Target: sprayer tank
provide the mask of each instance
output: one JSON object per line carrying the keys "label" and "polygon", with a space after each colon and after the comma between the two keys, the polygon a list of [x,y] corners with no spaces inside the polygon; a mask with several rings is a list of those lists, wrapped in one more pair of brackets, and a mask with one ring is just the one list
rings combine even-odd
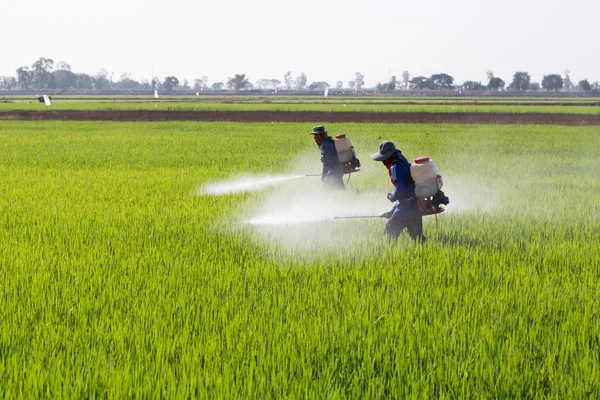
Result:
{"label": "sprayer tank", "polygon": [[434,196],[437,192],[444,185],[440,174],[435,162],[427,157],[425,156],[415,159],[410,169],[412,177],[415,183],[415,193],[418,198],[424,198]]}
{"label": "sprayer tank", "polygon": [[345,134],[337,135],[334,142],[339,161],[342,164],[349,163],[352,159],[356,157],[353,146],[349,139],[347,138]]}

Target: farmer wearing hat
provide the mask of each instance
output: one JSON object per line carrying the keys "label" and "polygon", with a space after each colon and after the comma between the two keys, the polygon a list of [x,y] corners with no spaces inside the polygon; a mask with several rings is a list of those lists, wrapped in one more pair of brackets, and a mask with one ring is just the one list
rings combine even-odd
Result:
{"label": "farmer wearing hat", "polygon": [[387,198],[392,202],[396,202],[392,210],[388,213],[389,218],[384,231],[385,234],[393,238],[397,238],[406,227],[413,240],[424,242],[425,238],[422,231],[422,216],[417,209],[417,199],[415,193],[415,185],[410,172],[410,163],[395,146],[392,142],[386,141],[380,144],[379,151],[371,156],[372,160],[380,161],[386,166],[391,182],[395,188],[394,193],[387,193]]}
{"label": "farmer wearing hat", "polygon": [[343,175],[336,150],[334,140],[328,134],[328,133],[323,126],[315,126],[313,129],[312,134],[321,152],[321,161],[323,165],[321,180],[324,184],[326,188],[339,189],[346,189],[342,179]]}

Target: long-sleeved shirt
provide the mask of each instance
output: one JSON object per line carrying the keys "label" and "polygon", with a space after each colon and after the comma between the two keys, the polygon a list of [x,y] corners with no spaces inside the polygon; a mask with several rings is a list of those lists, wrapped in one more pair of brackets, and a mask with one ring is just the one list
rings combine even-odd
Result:
{"label": "long-sleeved shirt", "polygon": [[401,159],[397,159],[389,166],[389,174],[391,181],[394,186],[394,192],[389,195],[388,198],[391,202],[398,202],[394,208],[395,212],[400,212],[404,214],[414,213],[416,206],[415,184],[410,173],[410,162]]}
{"label": "long-sleeved shirt", "polygon": [[328,176],[342,177],[342,173],[337,154],[335,147],[335,143],[331,137],[327,137],[321,145],[321,161],[323,165],[322,178],[324,179]]}

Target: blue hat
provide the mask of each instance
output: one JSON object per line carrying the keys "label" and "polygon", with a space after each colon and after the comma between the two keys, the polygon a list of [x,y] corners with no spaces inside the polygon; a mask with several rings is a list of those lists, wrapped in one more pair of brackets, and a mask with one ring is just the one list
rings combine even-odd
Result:
{"label": "blue hat", "polygon": [[371,155],[371,158],[376,161],[385,161],[395,153],[398,151],[393,143],[388,141],[385,141],[380,144],[379,148],[379,152]]}
{"label": "blue hat", "polygon": [[313,129],[312,135],[313,134],[329,133],[325,130],[325,127],[323,126],[315,126]]}

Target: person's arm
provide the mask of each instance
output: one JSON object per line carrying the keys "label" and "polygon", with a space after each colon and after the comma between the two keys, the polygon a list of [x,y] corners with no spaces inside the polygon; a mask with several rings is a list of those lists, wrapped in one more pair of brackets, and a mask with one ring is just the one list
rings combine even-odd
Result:
{"label": "person's arm", "polygon": [[321,160],[323,164],[322,178],[324,178],[332,171],[336,170],[336,165],[337,161],[336,157],[335,146],[328,141],[324,141],[321,147]]}
{"label": "person's arm", "polygon": [[390,169],[391,178],[395,188],[394,192],[388,195],[388,199],[393,202],[406,198],[408,192],[405,183],[404,174],[408,172],[403,168],[397,165],[392,165]]}

